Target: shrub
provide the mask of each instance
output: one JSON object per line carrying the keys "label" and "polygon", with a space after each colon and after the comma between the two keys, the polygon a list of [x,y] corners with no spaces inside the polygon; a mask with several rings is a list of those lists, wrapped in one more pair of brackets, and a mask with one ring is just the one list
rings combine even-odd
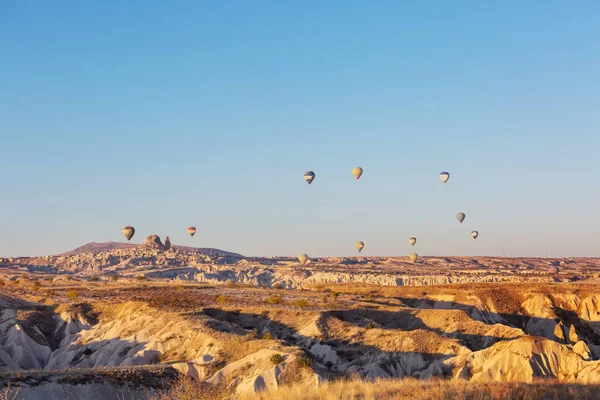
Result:
{"label": "shrub", "polygon": [[227,298],[225,296],[221,295],[219,296],[218,296],[216,300],[218,304],[223,305],[227,304]]}
{"label": "shrub", "polygon": [[67,297],[72,301],[75,301],[77,299],[79,295],[77,291],[76,290],[72,290],[66,293]]}
{"label": "shrub", "polygon": [[118,273],[113,273],[115,274],[111,274],[109,278],[111,281],[115,282],[119,280],[120,276]]}
{"label": "shrub", "polygon": [[283,304],[284,302],[284,300],[282,296],[275,295],[271,295],[267,300],[269,304]]}
{"label": "shrub", "polygon": [[143,275],[138,275],[134,278],[138,281],[143,281],[147,278]]}
{"label": "shrub", "polygon": [[283,356],[282,355],[277,353],[278,354],[273,354],[270,358],[270,360],[273,365],[277,365],[283,362],[284,360]]}
{"label": "shrub", "polygon": [[274,339],[273,335],[269,332],[267,332],[263,335],[262,339],[265,340],[274,340]]}
{"label": "shrub", "polygon": [[0,279],[0,287],[3,287],[5,285],[4,281]]}
{"label": "shrub", "polygon": [[299,299],[294,302],[294,305],[300,308],[304,308],[309,306],[311,304],[305,299]]}
{"label": "shrub", "polygon": [[41,283],[36,279],[33,283],[33,289],[37,290],[41,287]]}
{"label": "shrub", "polygon": [[311,368],[312,366],[312,359],[305,355],[298,357],[297,361],[300,366],[306,368]]}
{"label": "shrub", "polygon": [[99,281],[99,277],[97,276],[92,276],[88,279],[92,282],[96,282]]}
{"label": "shrub", "polygon": [[335,302],[337,302],[339,294],[339,292],[333,291],[332,290],[332,295]]}
{"label": "shrub", "polygon": [[18,285],[20,283],[19,279],[15,279],[13,282],[14,285]]}
{"label": "shrub", "polygon": [[285,289],[285,285],[284,283],[280,283],[273,286],[276,289]]}
{"label": "shrub", "polygon": [[327,305],[328,301],[329,296],[328,295],[324,295],[323,297],[322,295],[322,301],[325,305],[326,303]]}
{"label": "shrub", "polygon": [[373,329],[375,326],[373,322],[370,322],[366,327],[366,329]]}
{"label": "shrub", "polygon": [[226,284],[229,287],[236,287],[236,282],[232,280],[228,280]]}
{"label": "shrub", "polygon": [[67,281],[70,281],[74,278],[72,276],[68,275],[66,278]]}

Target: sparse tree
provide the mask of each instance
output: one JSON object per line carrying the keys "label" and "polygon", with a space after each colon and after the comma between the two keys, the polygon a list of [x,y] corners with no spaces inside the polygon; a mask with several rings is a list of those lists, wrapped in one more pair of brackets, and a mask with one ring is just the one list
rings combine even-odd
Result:
{"label": "sparse tree", "polygon": [[332,295],[335,303],[336,302],[337,302],[339,294],[338,292],[334,291],[332,291]]}

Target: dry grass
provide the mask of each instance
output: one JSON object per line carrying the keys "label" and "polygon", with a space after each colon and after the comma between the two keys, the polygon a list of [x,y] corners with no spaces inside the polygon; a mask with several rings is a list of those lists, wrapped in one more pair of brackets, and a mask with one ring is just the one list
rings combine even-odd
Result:
{"label": "dry grass", "polygon": [[19,392],[19,389],[17,388],[5,387],[7,388],[0,388],[0,400],[17,400]]}
{"label": "dry grass", "polygon": [[270,391],[264,391],[259,394],[241,396],[242,400],[378,400],[395,400],[400,399],[423,400],[511,400],[540,399],[547,400],[570,399],[587,400],[597,399],[600,385],[583,385],[541,381],[529,384],[525,383],[474,383],[463,381],[432,380],[428,381],[406,378],[394,380],[383,380],[372,382],[367,382],[359,380],[341,381],[326,383],[318,387],[299,383]]}

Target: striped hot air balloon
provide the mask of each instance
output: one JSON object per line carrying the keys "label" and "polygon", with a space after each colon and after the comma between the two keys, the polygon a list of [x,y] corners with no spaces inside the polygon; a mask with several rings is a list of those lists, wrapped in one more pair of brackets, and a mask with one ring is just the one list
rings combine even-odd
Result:
{"label": "striped hot air balloon", "polygon": [[309,259],[309,258],[306,254],[302,254],[298,256],[298,259],[302,265],[305,265]]}
{"label": "striped hot air balloon", "polygon": [[130,241],[132,237],[133,237],[135,233],[135,229],[131,226],[127,226],[121,230],[124,236],[128,239],[126,240]]}
{"label": "striped hot air balloon", "polygon": [[439,176],[441,180],[445,185],[449,179],[450,175],[448,172],[441,172]]}
{"label": "striped hot air balloon", "polygon": [[307,183],[309,184],[313,183],[312,182],[315,178],[315,173],[312,171],[306,171],[304,174],[304,178]]}
{"label": "striped hot air balloon", "polygon": [[191,226],[192,227],[188,227],[187,231],[189,235],[193,237],[195,235],[196,231],[197,231],[195,227]]}

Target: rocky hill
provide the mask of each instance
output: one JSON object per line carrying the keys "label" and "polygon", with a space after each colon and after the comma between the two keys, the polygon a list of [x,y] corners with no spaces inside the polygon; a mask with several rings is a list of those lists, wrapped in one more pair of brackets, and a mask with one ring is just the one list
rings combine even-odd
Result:
{"label": "rocky hill", "polygon": [[590,258],[557,259],[531,258],[463,257],[422,257],[413,263],[406,257],[340,257],[314,258],[309,265],[301,265],[295,257],[245,257],[238,254],[215,249],[198,249],[172,245],[167,237],[163,243],[157,235],[150,235],[143,245],[104,243],[91,243],[69,252],[55,256],[8,258],[0,258],[0,271],[17,276],[24,272],[64,273],[87,276],[99,276],[117,273],[124,275],[143,275],[149,278],[215,283],[231,282],[273,287],[299,288],[317,284],[344,283],[357,283],[387,286],[406,286],[462,283],[535,282],[572,282],[598,279],[600,275],[600,259]]}

